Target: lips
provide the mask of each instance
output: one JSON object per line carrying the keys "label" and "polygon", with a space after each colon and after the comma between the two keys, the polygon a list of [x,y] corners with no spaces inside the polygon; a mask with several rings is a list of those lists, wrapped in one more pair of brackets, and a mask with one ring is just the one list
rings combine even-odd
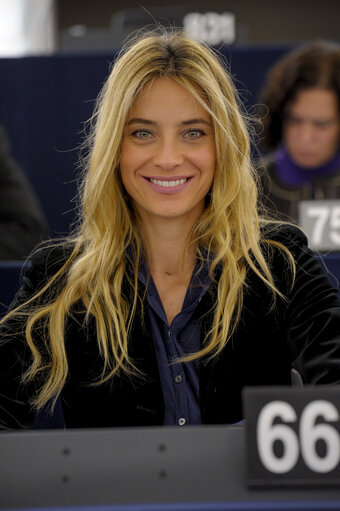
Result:
{"label": "lips", "polygon": [[174,176],[167,178],[162,177],[160,176],[150,177],[144,176],[144,180],[145,179],[150,183],[157,186],[165,189],[169,189],[182,186],[192,179],[192,176]]}
{"label": "lips", "polygon": [[160,176],[150,177],[144,176],[144,178],[149,184],[155,192],[163,194],[175,194],[180,192],[187,187],[193,176],[184,177],[182,176],[174,176],[166,178]]}
{"label": "lips", "polygon": [[167,188],[175,187],[176,186],[182,185],[190,178],[184,178],[173,180],[161,180],[152,178],[148,178],[149,181],[154,184]]}

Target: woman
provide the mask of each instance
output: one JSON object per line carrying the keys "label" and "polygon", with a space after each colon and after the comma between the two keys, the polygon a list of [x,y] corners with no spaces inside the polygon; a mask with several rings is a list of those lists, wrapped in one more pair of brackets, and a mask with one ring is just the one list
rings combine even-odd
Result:
{"label": "woman", "polygon": [[270,224],[258,217],[256,184],[250,162],[248,133],[236,100],[233,84],[214,53],[180,33],[143,36],[124,50],[114,67],[98,101],[83,188],[79,229],[68,242],[37,251],[24,277],[23,285],[4,323],[0,353],[1,423],[3,428],[32,428],[37,411],[60,401],[67,427],[139,426],[169,424],[232,423],[242,419],[241,391],[245,385],[289,384],[292,365],[299,370],[307,383],[336,383],[340,377],[340,306],[338,296],[307,247],[305,238],[296,228]]}
{"label": "woman", "polygon": [[340,152],[339,148],[340,134],[340,46],[334,43],[320,41],[302,46],[285,56],[270,70],[262,95],[262,101],[266,107],[263,119],[265,144],[270,149],[276,149],[275,153],[268,155],[260,164],[266,169],[263,175],[264,195],[268,207],[275,209],[285,218],[289,217],[298,222],[298,205],[301,200],[322,199],[337,199],[340,195]]}

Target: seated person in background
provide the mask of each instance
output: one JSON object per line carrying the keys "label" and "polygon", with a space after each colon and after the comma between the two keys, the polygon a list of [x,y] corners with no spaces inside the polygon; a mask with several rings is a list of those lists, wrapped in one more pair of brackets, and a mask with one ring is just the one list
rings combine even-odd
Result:
{"label": "seated person in background", "polygon": [[0,428],[32,428],[37,412],[60,399],[67,428],[234,423],[242,419],[242,389],[247,385],[290,384],[291,367],[298,369],[305,383],[340,383],[340,299],[307,246],[307,240],[297,227],[266,221],[258,216],[255,174],[250,161],[250,144],[247,128],[239,108],[231,78],[215,53],[179,32],[167,34],[147,34],[130,43],[117,60],[99,98],[89,141],[90,149],[81,194],[80,222],[76,231],[65,241],[45,246],[34,254],[23,278],[23,284],[10,311],[3,320],[0,341]]}
{"label": "seated person in background", "polygon": [[8,140],[4,128],[0,125],[0,260],[10,260],[26,258],[35,247],[39,243],[47,237],[48,231],[47,224],[37,199],[31,186],[27,178],[17,164],[10,155]]}
{"label": "seated person in background", "polygon": [[269,209],[276,209],[280,215],[298,221],[298,204],[300,200],[340,198],[340,46],[326,41],[318,41],[300,47],[282,58],[269,72],[262,94],[261,100],[264,104],[264,112],[262,120],[264,127],[264,143],[268,148],[277,150],[261,160],[259,170],[263,178],[264,198]]}

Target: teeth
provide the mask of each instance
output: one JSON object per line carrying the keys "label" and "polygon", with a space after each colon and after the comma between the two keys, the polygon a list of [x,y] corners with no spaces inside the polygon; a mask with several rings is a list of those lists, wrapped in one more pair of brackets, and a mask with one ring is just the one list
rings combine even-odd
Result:
{"label": "teeth", "polygon": [[156,184],[160,186],[167,187],[174,187],[183,184],[187,181],[187,178],[177,180],[167,181],[163,181],[151,178],[149,179],[151,183]]}

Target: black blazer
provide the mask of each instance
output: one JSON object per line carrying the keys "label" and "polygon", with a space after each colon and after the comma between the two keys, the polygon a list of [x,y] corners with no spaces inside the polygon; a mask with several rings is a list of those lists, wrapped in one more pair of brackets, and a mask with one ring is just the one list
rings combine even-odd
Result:
{"label": "black blazer", "polygon": [[[296,262],[296,279],[292,288],[289,266],[279,250],[275,250],[270,264],[277,285],[286,298],[277,297],[274,307],[271,293],[253,271],[249,270],[247,275],[241,319],[232,337],[219,355],[211,360],[201,360],[200,365],[200,405],[203,424],[232,423],[243,418],[241,393],[244,386],[265,385],[290,385],[290,369],[294,367],[300,372],[305,383],[331,384],[340,382],[340,302],[337,290],[333,289],[323,269],[307,247],[306,237],[294,226],[283,226],[272,238],[282,242],[291,250]],[[90,385],[102,370],[102,361],[97,348],[95,323],[92,318],[85,327],[82,322],[83,314],[78,311],[69,318],[65,334],[66,347],[69,366],[69,375],[61,396],[66,428],[163,425],[164,404],[153,341],[150,334],[147,316],[141,321],[141,311],[137,309],[129,342],[130,355],[144,376],[129,376],[123,373],[108,383],[97,386]],[[3,327],[0,346],[0,424],[3,429],[11,428],[32,427],[35,414],[28,403],[40,382],[21,385],[20,377],[30,358],[24,337],[18,333],[18,325],[9,320]],[[46,275],[52,275],[65,259],[65,250],[60,247],[39,252],[33,259],[23,278],[23,285],[16,298],[15,303],[25,300],[46,281]],[[202,342],[212,320],[211,308],[216,297],[216,284],[212,284],[195,313],[195,320],[201,322]]]}

